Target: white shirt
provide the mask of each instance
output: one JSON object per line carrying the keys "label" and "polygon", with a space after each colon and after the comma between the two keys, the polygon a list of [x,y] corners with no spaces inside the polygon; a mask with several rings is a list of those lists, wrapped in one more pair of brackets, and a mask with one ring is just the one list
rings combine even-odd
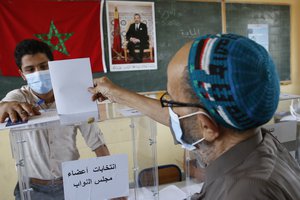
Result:
{"label": "white shirt", "polygon": [[[76,144],[76,138],[77,132],[79,129],[87,145],[93,150],[104,144],[103,134],[96,123],[90,124],[87,123],[76,126],[61,126],[59,121],[48,123],[46,127],[40,124],[30,126],[36,130],[28,131],[23,130],[21,135],[26,142],[23,144],[24,149],[25,163],[27,167],[27,176],[40,179],[49,180],[61,177],[62,175],[61,163],[65,161],[76,160],[79,158],[79,153]],[[7,102],[11,101],[26,102],[34,105],[40,99],[34,94],[30,88],[26,85],[19,89],[14,90],[8,93],[2,100]],[[56,109],[55,102],[50,105],[43,104],[40,106],[44,109]],[[13,149],[13,153],[16,153],[16,148],[18,148],[16,144],[11,144]],[[12,135],[11,131],[10,135]]]}

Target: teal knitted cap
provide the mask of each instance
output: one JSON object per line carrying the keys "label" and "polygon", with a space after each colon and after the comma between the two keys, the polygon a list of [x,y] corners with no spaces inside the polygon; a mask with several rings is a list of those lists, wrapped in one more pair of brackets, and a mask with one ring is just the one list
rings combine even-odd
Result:
{"label": "teal knitted cap", "polygon": [[280,90],[279,81],[275,66],[269,54],[262,46],[251,40],[245,37],[233,34],[218,34],[216,35],[208,35],[197,38],[193,43],[189,55],[188,66],[191,84],[200,101],[209,112],[214,119],[223,126],[239,130],[245,130],[259,126],[268,122],[276,111],[279,99]]}

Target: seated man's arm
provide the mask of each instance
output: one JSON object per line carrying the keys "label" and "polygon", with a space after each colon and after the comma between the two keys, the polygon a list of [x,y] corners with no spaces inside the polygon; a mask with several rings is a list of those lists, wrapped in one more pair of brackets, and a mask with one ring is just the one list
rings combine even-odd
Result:
{"label": "seated man's arm", "polygon": [[144,38],[143,39],[146,44],[149,40],[149,37],[147,29],[147,25],[145,23],[145,27],[144,30],[145,28],[143,36]]}
{"label": "seated man's arm", "polygon": [[127,32],[126,33],[126,40],[129,41],[130,41],[130,39],[132,36],[132,29],[131,31],[132,27],[131,29],[132,25],[131,24]]}
{"label": "seated man's arm", "polygon": [[105,156],[110,155],[109,151],[105,143],[103,134],[98,126],[99,125],[95,122],[91,124],[85,123],[82,124],[78,127],[88,147],[90,147],[95,153],[98,157],[101,156]]}
{"label": "seated man's arm", "polygon": [[109,151],[106,145],[107,144],[104,144],[100,146],[94,150],[95,153],[97,157],[105,156],[110,155]]}
{"label": "seated man's arm", "polygon": [[168,126],[169,124],[169,118],[168,109],[162,107],[159,100],[150,98],[125,89],[118,86],[113,83],[106,77],[102,77],[94,80],[95,88],[89,88],[89,90],[93,95],[91,100],[97,100],[102,101],[108,98],[112,102],[116,102],[138,110],[144,114],[148,116],[158,122]]}

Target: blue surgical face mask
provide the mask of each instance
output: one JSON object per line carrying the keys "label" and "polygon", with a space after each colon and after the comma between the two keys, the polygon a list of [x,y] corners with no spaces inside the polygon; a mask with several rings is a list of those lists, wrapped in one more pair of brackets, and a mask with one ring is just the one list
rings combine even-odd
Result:
{"label": "blue surgical face mask", "polygon": [[182,147],[190,151],[194,150],[196,149],[195,145],[198,144],[204,140],[204,138],[202,138],[195,142],[191,144],[189,144],[182,140],[183,132],[180,123],[180,119],[181,119],[193,116],[198,114],[202,114],[206,116],[210,119],[211,119],[209,115],[206,113],[202,111],[198,111],[190,114],[179,117],[178,116],[172,109],[173,108],[169,107],[170,124],[170,128],[173,135],[174,139],[175,140],[182,145]]}
{"label": "blue surgical face mask", "polygon": [[51,91],[52,90],[52,86],[50,77],[50,73],[49,70],[45,70],[41,71],[38,71],[33,73],[27,74],[25,74],[26,79],[29,86],[33,91],[39,94],[45,94]]}

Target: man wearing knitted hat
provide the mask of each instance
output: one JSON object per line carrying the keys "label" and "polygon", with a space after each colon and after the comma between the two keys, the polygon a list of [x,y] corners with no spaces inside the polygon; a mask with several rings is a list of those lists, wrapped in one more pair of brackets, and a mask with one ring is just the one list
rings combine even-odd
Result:
{"label": "man wearing knitted hat", "polygon": [[185,148],[196,153],[205,170],[205,182],[201,192],[194,195],[192,199],[222,200],[255,199],[271,200],[300,199],[300,170],[298,165],[285,148],[269,133],[259,127],[271,119],[276,110],[279,99],[279,82],[276,70],[272,60],[268,53],[264,48],[248,38],[232,34],[225,34],[221,35],[208,35],[198,38],[191,43],[184,45],[175,55],[170,62],[167,71],[168,76],[167,91],[159,100],[151,99],[129,91],[114,84],[105,77],[95,80],[95,88],[88,88],[93,95],[93,100],[102,100],[107,98],[111,101],[126,105],[139,110],[157,121],[170,127],[175,140]]}

